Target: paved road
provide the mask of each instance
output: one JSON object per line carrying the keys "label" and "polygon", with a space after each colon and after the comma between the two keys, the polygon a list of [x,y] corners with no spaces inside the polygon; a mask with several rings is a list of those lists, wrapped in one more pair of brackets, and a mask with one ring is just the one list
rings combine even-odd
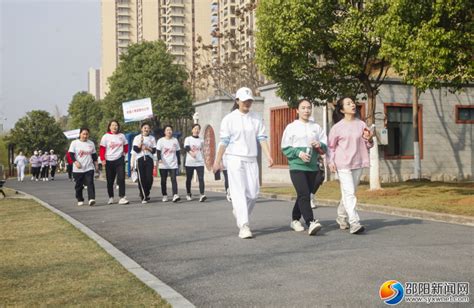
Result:
{"label": "paved road", "polygon": [[[470,227],[363,212],[359,214],[368,231],[362,235],[352,235],[338,229],[334,220],[335,208],[318,208],[316,214],[324,227],[320,235],[313,237],[291,231],[289,225],[292,203],[279,201],[259,200],[252,217],[251,225],[255,238],[250,240],[242,240],[237,237],[238,232],[230,207],[223,194],[209,192],[206,203],[182,201],[176,204],[162,203],[158,186],[152,189],[152,202],[147,205],[138,205],[138,189],[131,185],[127,186],[127,194],[132,203],[124,206],[105,206],[107,198],[104,182],[96,182],[98,207],[79,207],[75,205],[73,184],[60,175],[55,182],[8,182],[7,186],[34,195],[85,224],[199,307],[248,306],[263,307],[355,307],[384,306],[378,295],[379,286],[386,280],[395,279],[401,281],[467,281],[474,286],[474,228]],[[415,304],[403,304],[410,308]]]}

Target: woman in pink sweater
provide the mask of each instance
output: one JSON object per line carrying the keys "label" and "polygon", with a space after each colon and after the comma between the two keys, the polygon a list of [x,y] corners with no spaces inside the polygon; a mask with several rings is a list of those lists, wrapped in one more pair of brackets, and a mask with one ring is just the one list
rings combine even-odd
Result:
{"label": "woman in pink sweater", "polygon": [[364,227],[360,223],[358,214],[356,210],[357,199],[355,194],[363,169],[369,167],[369,154],[368,149],[373,146],[373,133],[368,128],[365,122],[361,121],[356,115],[357,112],[356,105],[351,98],[345,97],[337,101],[335,109],[333,113],[333,120],[334,124],[330,131],[328,144],[329,152],[328,166],[332,172],[337,172],[340,182],[341,196],[341,200],[337,210],[338,216],[336,220],[341,229],[350,229],[350,234],[357,234],[364,232]]}

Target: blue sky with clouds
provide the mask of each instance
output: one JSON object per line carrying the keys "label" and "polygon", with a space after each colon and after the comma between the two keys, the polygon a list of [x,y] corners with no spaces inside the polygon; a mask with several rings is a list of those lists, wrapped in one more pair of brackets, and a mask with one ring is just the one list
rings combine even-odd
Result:
{"label": "blue sky with clouds", "polygon": [[100,0],[0,0],[0,116],[6,130],[12,128],[17,120],[32,110],[45,110],[54,115],[57,106],[62,115],[67,114],[67,108],[72,97],[77,91],[87,90],[87,72],[90,67],[100,67],[100,24]]}

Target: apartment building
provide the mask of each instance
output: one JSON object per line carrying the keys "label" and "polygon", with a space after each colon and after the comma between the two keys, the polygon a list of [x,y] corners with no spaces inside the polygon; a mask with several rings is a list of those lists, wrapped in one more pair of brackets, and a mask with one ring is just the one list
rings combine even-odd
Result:
{"label": "apartment building", "polygon": [[129,44],[146,40],[150,41],[160,39],[165,42],[170,53],[174,55],[177,63],[185,65],[192,77],[195,60],[195,46],[199,36],[204,44],[210,44],[211,40],[210,32],[211,24],[211,0],[102,0],[102,64],[101,95],[102,99],[108,90],[107,79],[111,76],[118,64],[120,54],[124,52]]}
{"label": "apartment building", "polygon": [[88,93],[92,94],[95,98],[96,100],[100,99],[101,76],[101,70],[99,69],[89,68],[88,73]]}

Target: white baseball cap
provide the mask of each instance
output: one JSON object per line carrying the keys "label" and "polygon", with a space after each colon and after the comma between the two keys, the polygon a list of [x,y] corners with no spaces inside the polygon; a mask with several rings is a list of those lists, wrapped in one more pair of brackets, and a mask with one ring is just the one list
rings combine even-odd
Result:
{"label": "white baseball cap", "polygon": [[252,90],[246,87],[241,87],[243,88],[238,89],[236,93],[236,99],[238,99],[241,101],[254,100],[252,92]]}

